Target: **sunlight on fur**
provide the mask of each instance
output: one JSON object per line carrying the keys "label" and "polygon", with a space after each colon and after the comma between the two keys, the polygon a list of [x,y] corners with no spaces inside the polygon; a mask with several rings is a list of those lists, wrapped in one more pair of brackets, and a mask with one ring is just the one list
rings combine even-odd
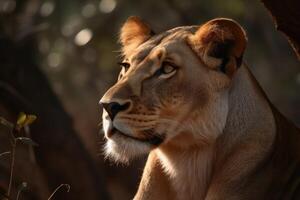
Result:
{"label": "sunlight on fur", "polygon": [[130,160],[131,160],[141,155],[142,155],[146,154],[150,152],[151,148],[149,144],[143,143],[126,138],[120,135],[115,135],[114,138],[107,141],[104,147],[106,158],[111,160],[117,163],[128,164],[129,164]]}
{"label": "sunlight on fur", "polygon": [[[120,64],[122,68],[117,83],[106,92],[100,101],[104,108],[103,117],[104,134],[107,141],[104,149],[107,158],[117,163],[123,163],[127,164],[134,159],[145,154],[149,154],[140,184],[134,200],[188,200],[255,199],[278,199],[274,192],[268,192],[270,187],[279,189],[283,183],[288,184],[289,178],[283,179],[273,175],[279,171],[283,173],[288,168],[292,174],[297,172],[288,165],[291,162],[300,163],[299,158],[291,152],[300,147],[299,131],[289,124],[285,120],[271,104],[243,60],[243,55],[246,48],[247,38],[246,34],[242,27],[234,20],[222,18],[214,19],[200,26],[192,26],[180,27],[155,35],[148,25],[138,18],[134,16],[126,21],[121,30],[120,39],[124,58]],[[281,147],[290,151],[288,157],[281,151]],[[290,130],[292,135],[286,136],[286,130]],[[274,159],[278,154],[279,158]]]}

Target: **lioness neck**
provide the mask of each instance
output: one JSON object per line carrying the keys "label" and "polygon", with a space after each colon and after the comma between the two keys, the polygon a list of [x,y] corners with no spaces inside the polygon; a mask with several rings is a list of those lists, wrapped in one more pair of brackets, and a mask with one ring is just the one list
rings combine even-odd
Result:
{"label": "lioness neck", "polygon": [[251,173],[268,154],[274,139],[275,133],[275,127],[274,118],[269,103],[264,94],[246,66],[242,65],[235,76],[230,92],[229,90],[228,112],[225,126],[222,133],[216,133],[218,137],[200,144],[185,148],[181,146],[171,145],[166,145],[159,148],[156,152],[166,174],[168,174],[170,181],[178,199],[214,199],[216,190],[218,195],[227,195],[230,193],[229,189],[232,185],[239,184],[247,175]]}
{"label": "lioness neck", "polygon": [[157,150],[157,154],[165,171],[168,175],[170,179],[171,184],[170,184],[176,194],[177,199],[204,199],[207,190],[210,182],[213,168],[214,153],[214,149],[213,145],[201,149],[201,150],[196,147],[189,149],[184,150],[182,149],[180,150],[175,147],[162,148]]}

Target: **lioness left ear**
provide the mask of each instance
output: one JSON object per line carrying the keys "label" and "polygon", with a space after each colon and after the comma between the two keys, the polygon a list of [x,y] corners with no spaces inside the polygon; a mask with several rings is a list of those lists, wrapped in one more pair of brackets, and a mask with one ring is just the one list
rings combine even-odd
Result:
{"label": "lioness left ear", "polygon": [[188,37],[188,42],[192,48],[201,58],[204,63],[211,68],[218,69],[226,74],[230,77],[234,74],[235,70],[241,65],[242,61],[243,54],[246,48],[247,38],[245,32],[241,26],[236,22],[230,19],[222,18],[217,18],[206,23],[199,28],[195,33],[195,34]]}
{"label": "lioness left ear", "polygon": [[125,54],[126,55],[128,51],[132,50],[137,47],[151,37],[154,33],[151,29],[149,25],[147,24],[137,16],[130,16],[123,25],[120,32],[120,41],[122,45],[122,50],[124,55]]}

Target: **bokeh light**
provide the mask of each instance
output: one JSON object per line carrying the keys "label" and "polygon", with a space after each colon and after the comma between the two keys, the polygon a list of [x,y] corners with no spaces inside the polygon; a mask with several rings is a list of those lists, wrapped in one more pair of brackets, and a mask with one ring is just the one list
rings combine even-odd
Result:
{"label": "bokeh light", "polygon": [[54,68],[58,67],[61,61],[61,57],[60,54],[56,53],[57,52],[53,52],[49,54],[47,58],[48,65],[53,68]]}
{"label": "bokeh light", "polygon": [[108,13],[112,12],[115,8],[117,3],[115,0],[101,0],[99,4],[99,10],[104,13]]}
{"label": "bokeh light", "polygon": [[82,13],[81,11],[83,17],[88,18],[89,18],[95,15],[96,14],[96,10],[97,10],[95,5],[91,3],[86,4],[83,8],[82,11]]}
{"label": "bokeh light", "polygon": [[54,2],[50,1],[46,1],[48,2],[43,3],[40,9],[40,12],[41,16],[46,17],[52,14],[55,8],[55,6]]}
{"label": "bokeh light", "polygon": [[83,30],[79,31],[75,37],[74,41],[76,45],[81,46],[83,46],[87,44],[91,39],[93,35],[92,31],[90,29],[86,28],[87,29],[81,29]]}

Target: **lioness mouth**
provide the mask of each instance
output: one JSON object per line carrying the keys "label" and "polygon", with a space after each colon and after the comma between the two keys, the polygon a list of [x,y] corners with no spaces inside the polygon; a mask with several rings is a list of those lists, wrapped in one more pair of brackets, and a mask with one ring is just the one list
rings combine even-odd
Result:
{"label": "lioness mouth", "polygon": [[156,146],[162,143],[164,139],[165,138],[154,135],[148,138],[139,138],[128,135],[120,131],[114,127],[113,127],[109,135],[111,136],[115,134],[118,134],[131,139],[141,142],[149,143]]}

